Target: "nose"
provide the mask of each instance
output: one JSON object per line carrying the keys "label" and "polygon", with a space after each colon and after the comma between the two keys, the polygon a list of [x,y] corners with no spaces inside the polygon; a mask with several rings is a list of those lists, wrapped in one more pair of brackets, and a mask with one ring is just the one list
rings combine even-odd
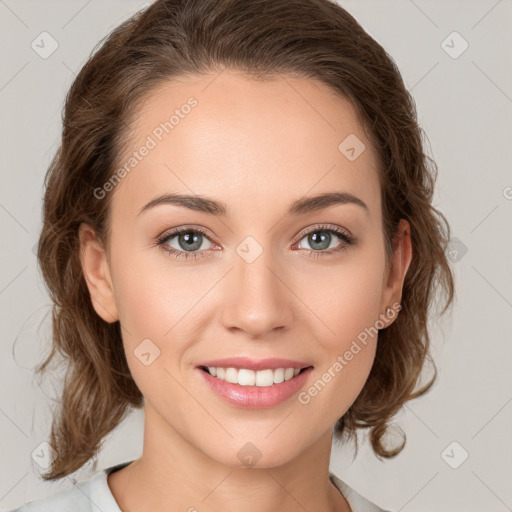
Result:
{"label": "nose", "polygon": [[251,338],[266,337],[273,331],[281,331],[290,326],[293,318],[293,303],[294,297],[287,282],[286,272],[273,260],[270,250],[265,250],[253,261],[234,255],[234,267],[225,280],[222,306],[222,320],[225,328],[232,331],[242,331]]}

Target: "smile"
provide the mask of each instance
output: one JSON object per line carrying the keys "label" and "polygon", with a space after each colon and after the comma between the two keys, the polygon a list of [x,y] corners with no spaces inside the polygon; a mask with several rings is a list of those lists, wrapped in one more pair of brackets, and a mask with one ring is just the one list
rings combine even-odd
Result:
{"label": "smile", "polygon": [[313,365],[305,368],[281,368],[257,370],[204,366],[200,366],[195,369],[202,381],[206,383],[207,389],[224,402],[237,408],[258,409],[274,407],[289,400],[305,386],[313,369]]}
{"label": "smile", "polygon": [[221,367],[200,367],[203,371],[207,372],[212,376],[229,383],[236,384],[243,386],[248,386],[267,387],[287,381],[296,376],[308,368],[284,368],[268,369],[256,371],[243,368],[239,369],[231,367],[227,368]]}

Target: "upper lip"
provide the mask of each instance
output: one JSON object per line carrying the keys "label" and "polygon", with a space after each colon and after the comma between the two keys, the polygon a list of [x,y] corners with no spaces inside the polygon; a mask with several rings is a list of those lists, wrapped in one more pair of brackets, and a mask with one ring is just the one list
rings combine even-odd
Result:
{"label": "upper lip", "polygon": [[234,357],[230,358],[220,359],[206,361],[198,365],[198,367],[217,367],[243,369],[250,369],[255,371],[269,369],[287,368],[302,369],[312,365],[310,363],[287,359],[279,358],[253,359],[246,357]]}

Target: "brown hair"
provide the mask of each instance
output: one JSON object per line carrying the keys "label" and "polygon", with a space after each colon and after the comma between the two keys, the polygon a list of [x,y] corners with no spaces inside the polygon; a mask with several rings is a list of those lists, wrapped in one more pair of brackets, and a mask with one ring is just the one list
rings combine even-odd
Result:
{"label": "brown hair", "polygon": [[436,371],[429,383],[416,391],[425,362],[430,359],[427,319],[437,289],[447,296],[442,314],[454,300],[454,280],[446,255],[450,229],[445,217],[431,205],[437,170],[435,163],[423,152],[422,129],[418,126],[414,101],[405,87],[394,61],[343,8],[330,0],[157,0],[144,10],[136,13],[100,41],[68,91],[64,109],[62,142],[46,174],[42,229],[38,250],[38,260],[53,303],[53,343],[50,353],[37,369],[38,374],[59,354],[67,367],[58,414],[53,417],[50,442],[57,455],[43,478],[50,481],[71,474],[96,455],[103,439],[125,416],[131,407],[142,408],[144,398],[130,375],[122,344],[120,322],[106,323],[94,311],[80,264],[78,230],[81,223],[90,224],[104,243],[108,241],[110,193],[101,201],[92,192],[107,182],[114,172],[130,135],[130,123],[140,101],[161,83],[189,74],[216,73],[222,69],[239,70],[259,80],[280,73],[318,80],[352,102],[380,158],[383,226],[388,260],[392,253],[392,240],[401,217],[409,221],[414,255],[404,282],[400,314],[390,326],[380,331],[375,361],[361,394],[335,426],[335,436],[354,438],[357,429],[369,428],[371,445],[378,457],[392,457],[405,446],[387,450],[383,441],[392,418],[407,401],[426,392],[435,380]]}

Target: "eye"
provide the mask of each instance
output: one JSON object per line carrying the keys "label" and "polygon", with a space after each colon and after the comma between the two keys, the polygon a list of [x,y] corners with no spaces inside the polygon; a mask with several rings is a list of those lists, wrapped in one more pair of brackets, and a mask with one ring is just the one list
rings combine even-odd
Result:
{"label": "eye", "polygon": [[[202,228],[183,227],[165,233],[157,238],[156,245],[160,247],[175,258],[184,260],[201,258],[208,255],[208,241],[212,246],[212,250],[220,250],[219,246],[212,242],[206,232]],[[300,240],[294,245],[310,254],[312,257],[327,256],[332,256],[338,253],[346,250],[355,242],[355,238],[338,226],[332,225],[317,226],[302,234]],[[302,248],[301,243],[305,239],[312,249]],[[332,248],[332,243],[336,243],[336,239],[343,241]],[[327,251],[330,247],[333,250]]]}
{"label": "eye", "polygon": [[[312,257],[325,256],[330,256],[342,251],[346,250],[354,243],[355,239],[346,231],[334,225],[324,225],[322,226],[316,226],[315,228],[304,233],[298,243],[300,245],[303,240],[306,240],[306,243],[313,249],[310,249],[299,247],[299,249],[305,249]],[[336,239],[342,240],[342,243],[334,246],[334,249],[330,251],[326,251],[326,249],[332,248],[332,243],[336,244]]]}
{"label": "eye", "polygon": [[161,236],[157,240],[157,245],[167,252],[171,254],[178,259],[184,259],[204,257],[207,247],[205,247],[205,241],[210,241],[205,231],[198,228],[185,228],[176,229]]}

